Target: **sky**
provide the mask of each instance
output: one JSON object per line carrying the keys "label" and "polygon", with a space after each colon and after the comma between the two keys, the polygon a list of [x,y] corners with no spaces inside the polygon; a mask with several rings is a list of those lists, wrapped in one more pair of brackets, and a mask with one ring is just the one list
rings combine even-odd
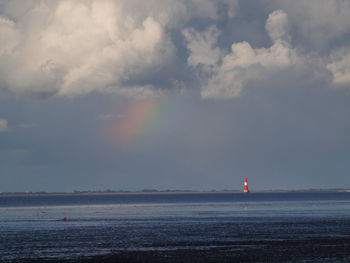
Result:
{"label": "sky", "polygon": [[242,189],[245,176],[251,190],[327,188],[350,188],[350,2],[342,0],[177,0],[123,1],[101,0],[10,0],[0,0],[0,192],[47,191],[121,190],[164,189],[202,190]]}

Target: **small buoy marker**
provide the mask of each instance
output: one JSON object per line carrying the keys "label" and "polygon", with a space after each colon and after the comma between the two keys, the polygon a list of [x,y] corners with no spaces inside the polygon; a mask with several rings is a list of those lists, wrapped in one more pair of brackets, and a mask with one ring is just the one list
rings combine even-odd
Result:
{"label": "small buoy marker", "polygon": [[67,217],[64,217],[63,220],[66,221],[67,221]]}
{"label": "small buoy marker", "polygon": [[244,193],[248,193],[249,192],[248,187],[248,181],[246,176],[244,183]]}

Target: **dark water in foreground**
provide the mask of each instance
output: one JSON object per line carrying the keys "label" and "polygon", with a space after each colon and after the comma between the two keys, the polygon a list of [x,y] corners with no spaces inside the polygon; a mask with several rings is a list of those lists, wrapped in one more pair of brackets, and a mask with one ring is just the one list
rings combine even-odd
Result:
{"label": "dark water in foreground", "polygon": [[[218,194],[196,194],[143,194],[97,195],[80,196],[76,195],[56,196],[8,197],[0,196],[0,262],[350,262],[350,193],[284,193]],[[61,220],[67,216],[67,221]]]}

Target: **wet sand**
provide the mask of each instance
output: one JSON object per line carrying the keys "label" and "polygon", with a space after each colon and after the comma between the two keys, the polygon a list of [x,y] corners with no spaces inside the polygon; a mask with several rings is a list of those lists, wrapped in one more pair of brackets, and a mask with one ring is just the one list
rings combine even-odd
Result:
{"label": "wet sand", "polygon": [[[1,210],[2,215],[0,227],[0,262],[61,262],[65,263],[82,262],[93,263],[102,262],[138,262],[142,263],[179,262],[274,262],[279,263],[302,262],[333,262],[341,263],[350,262],[350,204],[348,193],[334,194],[280,194],[228,195],[224,194],[196,195],[142,195],[104,196],[97,198],[93,196],[57,198],[53,196],[24,198],[9,198]],[[68,220],[56,220],[66,215]]]}
{"label": "wet sand", "polygon": [[[207,262],[342,262],[350,262],[350,237],[348,238],[328,238],[330,239],[319,238],[300,240],[267,241],[223,242],[182,243],[175,244],[171,244],[172,247],[187,247],[182,249],[172,250],[167,250],[166,246],[159,245],[158,249],[147,251],[132,251],[134,250],[117,251],[113,253],[101,256],[87,257],[81,257],[73,260],[67,259],[62,259],[58,260],[52,259],[40,259],[25,261],[29,263],[40,262],[84,262],[91,263],[104,262],[108,263],[115,262],[136,262],[145,263],[176,262],[180,263],[198,262],[202,263]],[[152,249],[154,249],[155,244],[152,244]]]}

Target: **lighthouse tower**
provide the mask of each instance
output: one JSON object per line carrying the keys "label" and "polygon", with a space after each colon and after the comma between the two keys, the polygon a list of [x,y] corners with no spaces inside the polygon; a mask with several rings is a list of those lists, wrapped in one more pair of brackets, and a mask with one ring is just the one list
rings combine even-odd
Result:
{"label": "lighthouse tower", "polygon": [[247,178],[245,178],[244,185],[244,193],[248,193],[249,192],[248,187],[248,182]]}

